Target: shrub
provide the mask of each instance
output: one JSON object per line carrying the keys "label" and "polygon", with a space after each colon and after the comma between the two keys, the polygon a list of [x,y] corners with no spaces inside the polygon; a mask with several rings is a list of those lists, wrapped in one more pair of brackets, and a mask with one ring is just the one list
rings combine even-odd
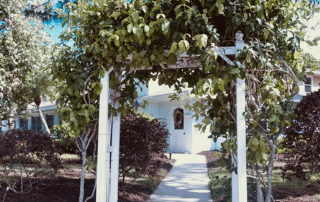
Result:
{"label": "shrub", "polygon": [[53,177],[61,166],[61,163],[55,146],[52,138],[50,135],[36,132],[31,130],[12,129],[0,135],[0,164],[1,168],[0,179],[7,189],[11,189],[15,192],[27,193],[31,192],[34,187],[39,185],[46,179]]}
{"label": "shrub", "polygon": [[285,154],[285,153],[290,151],[289,149],[285,147],[284,142],[284,140],[285,142],[284,137],[279,137],[278,139],[278,143],[277,152],[275,153],[280,154]]}
{"label": "shrub", "polygon": [[75,141],[75,137],[73,132],[70,127],[69,123],[68,123],[64,121],[59,125],[55,125],[52,130],[52,134],[54,134],[55,138],[54,140],[58,148],[63,151],[63,153],[77,154],[78,155],[80,154],[76,145]]}
{"label": "shrub", "polygon": [[120,144],[120,148],[119,171],[123,178],[123,181],[130,171],[134,171],[137,176],[136,177],[146,174],[150,176],[157,176],[162,164],[162,160],[167,158],[164,154],[165,150],[168,146],[166,141],[168,137],[169,133],[164,124],[157,119],[150,119],[150,117],[146,117],[136,113],[131,113],[121,120]]}
{"label": "shrub", "polygon": [[302,179],[307,180],[307,176],[308,172],[313,173],[313,172],[320,173],[319,167],[318,163],[320,162],[320,133],[319,129],[320,117],[320,91],[314,92],[303,98],[300,103],[297,104],[294,111],[296,115],[296,118],[293,123],[292,126],[285,131],[285,136],[281,146],[284,148],[288,148],[287,153],[285,156],[287,160],[286,164],[283,168],[283,177],[290,180],[292,176]]}

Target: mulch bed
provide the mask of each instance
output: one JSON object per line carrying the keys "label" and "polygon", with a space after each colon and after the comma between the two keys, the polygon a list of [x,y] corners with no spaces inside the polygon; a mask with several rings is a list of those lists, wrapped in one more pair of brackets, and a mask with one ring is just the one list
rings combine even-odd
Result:
{"label": "mulch bed", "polygon": [[[275,201],[278,202],[313,202],[320,201],[314,198],[313,195],[317,193],[318,192],[316,192],[310,188],[306,191],[307,190],[296,190],[276,189],[276,187],[273,191],[273,196],[275,197]],[[215,151],[204,151],[200,153],[197,154],[202,155],[206,156],[206,160],[208,171],[216,166],[215,160],[216,162],[217,158],[214,155]],[[277,153],[276,158],[279,159],[283,158],[283,155],[278,155]],[[225,200],[218,200],[221,202]],[[215,202],[219,202],[217,201],[215,201]]]}
{"label": "mulch bed", "polygon": [[[22,194],[16,193],[9,191],[6,196],[5,202],[78,202],[79,200],[80,179],[75,178],[76,176],[80,176],[79,169],[71,171],[75,177],[57,177],[51,180],[47,180],[45,183],[46,187],[39,187],[38,189],[34,189],[31,193],[27,194]],[[144,202],[148,200],[154,191],[152,188],[146,186],[140,185],[134,185],[130,184],[123,187],[122,189],[122,185],[123,184],[119,183],[119,191],[118,202]],[[85,179],[85,199],[91,195],[94,187],[94,179]],[[169,172],[173,166],[174,160],[168,162],[163,164],[163,168]],[[1,186],[0,189],[0,201],[2,201],[4,196],[4,192],[5,187]],[[95,202],[95,195],[87,202]]]}

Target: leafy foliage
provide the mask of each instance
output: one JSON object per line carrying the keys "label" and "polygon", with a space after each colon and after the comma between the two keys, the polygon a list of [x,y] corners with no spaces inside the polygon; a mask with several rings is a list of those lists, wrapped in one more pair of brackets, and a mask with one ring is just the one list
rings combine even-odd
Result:
{"label": "leafy foliage", "polygon": [[1,23],[0,28],[0,119],[9,121],[10,128],[13,128],[13,111],[19,113],[27,108],[27,105],[32,103],[35,97],[39,95],[50,95],[55,82],[50,75],[51,59],[51,49],[50,47],[51,41],[44,29],[44,25],[38,15],[31,15],[27,18],[25,11],[27,8],[31,8],[35,11],[41,10],[43,6],[40,1],[28,1],[22,0],[12,1],[6,0],[0,2],[0,10],[1,14],[0,19]]}
{"label": "leafy foliage", "polygon": [[0,134],[0,160],[1,170],[0,181],[5,183],[7,187],[17,192],[19,187],[21,193],[30,193],[34,188],[39,186],[43,180],[54,177],[61,165],[60,159],[57,152],[58,152],[50,135],[40,133],[30,130],[19,130],[13,129]]}
{"label": "leafy foliage", "polygon": [[119,171],[122,176],[124,181],[125,176],[128,176],[129,172],[132,171],[137,175],[134,177],[138,177],[142,175],[147,175],[152,177],[157,175],[161,167],[163,159],[167,159],[164,153],[168,145],[166,141],[168,137],[169,133],[165,126],[158,119],[148,120],[148,118],[143,117],[140,115],[135,113],[131,113],[121,120],[121,130],[120,141],[121,143],[120,148]]}
{"label": "leafy foliage", "polygon": [[52,133],[55,137],[54,140],[58,148],[64,152],[65,153],[69,153],[73,154],[76,153],[77,149],[77,147],[75,141],[75,137],[73,132],[70,127],[70,126],[67,122],[63,121],[60,125],[57,125],[53,126]]}
{"label": "leafy foliage", "polygon": [[[166,1],[154,0],[149,1],[135,0],[130,2],[93,0],[94,1],[80,1],[76,4],[67,4],[68,13],[62,12],[63,23],[67,23],[67,30],[59,37],[63,39],[61,53],[54,62],[54,75],[66,84],[59,100],[60,113],[63,119],[70,121],[76,136],[85,133],[87,125],[93,126],[98,120],[98,101],[102,86],[99,80],[104,77],[106,71],[113,69],[110,75],[110,88],[122,95],[112,98],[120,102],[120,108],[110,107],[110,116],[121,112],[123,116],[132,111],[137,93],[134,87],[140,83],[146,84],[150,79],[158,79],[159,85],[174,86],[177,92],[181,92],[183,87],[193,87],[192,93],[199,97],[205,97],[204,102],[197,102],[191,107],[197,119],[200,115],[204,118],[198,129],[204,131],[208,128],[212,133],[212,138],[224,137],[228,139],[223,146],[223,152],[233,154],[221,156],[236,156],[236,109],[235,84],[238,78],[246,79],[246,110],[245,114],[248,131],[247,141],[248,149],[247,158],[249,167],[253,170],[252,174],[264,182],[262,172],[266,167],[268,179],[265,185],[265,201],[271,201],[272,184],[271,180],[273,163],[277,146],[277,140],[283,129],[291,125],[293,118],[291,99],[297,92],[296,81],[304,79],[306,70],[301,59],[300,42],[304,40],[305,20],[309,18],[314,10],[313,1],[269,0],[196,0]],[[234,65],[218,57],[216,46],[234,46],[234,37],[237,30],[241,30],[245,44],[243,50],[237,52],[237,56],[228,58]],[[168,66],[176,64],[182,52],[186,52],[190,61],[197,60],[201,62],[199,67],[191,69],[176,68],[171,70]],[[65,45],[69,40],[74,42],[74,48]],[[262,127],[264,122],[268,122],[267,129]],[[309,42],[316,45],[318,39]],[[271,156],[265,155],[271,150]],[[122,80],[116,75],[122,75]],[[240,63],[243,68],[239,68]]]}
{"label": "leafy foliage", "polygon": [[290,179],[294,176],[303,180],[307,180],[308,173],[316,173],[320,176],[319,160],[320,162],[320,134],[318,129],[320,120],[320,91],[316,91],[304,97],[296,106],[294,110],[297,117],[294,121],[292,126],[285,131],[285,135],[284,140],[281,145],[289,150],[288,154],[286,156],[287,160],[286,164],[283,169],[283,176]]}

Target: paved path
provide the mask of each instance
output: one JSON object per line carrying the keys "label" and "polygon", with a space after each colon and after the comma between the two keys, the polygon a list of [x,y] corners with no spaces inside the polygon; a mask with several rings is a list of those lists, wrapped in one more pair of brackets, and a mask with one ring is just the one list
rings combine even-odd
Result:
{"label": "paved path", "polygon": [[160,184],[155,192],[151,196],[149,202],[179,201],[188,202],[212,202],[210,194],[209,185],[209,181],[206,164],[205,156],[200,155],[182,154],[172,154],[172,158],[177,160],[169,173],[163,180]]}

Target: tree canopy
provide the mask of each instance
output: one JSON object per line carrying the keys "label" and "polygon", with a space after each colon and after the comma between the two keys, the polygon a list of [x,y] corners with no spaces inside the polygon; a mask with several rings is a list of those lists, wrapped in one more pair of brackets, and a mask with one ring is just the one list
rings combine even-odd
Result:
{"label": "tree canopy", "polygon": [[[184,86],[193,87],[192,93],[205,98],[205,102],[196,102],[193,106],[189,106],[195,113],[196,117],[203,116],[204,118],[198,129],[203,130],[209,127],[213,138],[224,137],[228,139],[223,145],[224,154],[232,151],[236,156],[236,134],[235,83],[237,78],[246,79],[246,110],[245,114],[248,131],[247,140],[247,161],[252,171],[249,176],[261,177],[256,183],[260,186],[260,179],[265,186],[266,201],[271,201],[271,179],[274,156],[277,146],[277,139],[283,129],[290,125],[293,118],[291,99],[297,91],[296,81],[305,77],[305,70],[301,59],[300,42],[304,40],[304,21],[312,16],[314,2],[305,0],[301,1],[285,0],[182,0],[178,1],[162,0],[152,0],[148,1],[134,0],[129,3],[118,1],[91,0],[93,1],[80,1],[76,4],[67,4],[68,13],[62,13],[63,23],[67,23],[67,30],[60,36],[64,44],[71,39],[75,42],[74,47],[63,46],[60,55],[54,62],[54,73],[56,77],[67,84],[61,93],[59,101],[60,115],[71,123],[76,135],[84,134],[88,125],[92,127],[98,120],[99,95],[103,86],[99,81],[110,68],[114,68],[110,75],[110,89],[121,85],[120,97],[112,98],[120,100],[121,107],[117,110],[125,115],[134,105],[133,99],[138,95],[134,89],[139,82],[146,83],[151,79],[158,79],[160,84],[174,86],[179,93]],[[234,37],[237,30],[241,30],[244,35],[245,47],[236,56],[228,58],[244,67],[229,64],[217,56],[216,47],[223,46],[234,46]],[[201,66],[193,69],[167,69],[169,65],[175,64],[184,51],[191,57],[201,61]],[[269,181],[265,184],[261,176],[261,164],[267,171]],[[147,72],[138,70],[150,67]],[[270,158],[265,154],[271,150]],[[111,108],[111,115],[117,109]],[[122,74],[123,80],[116,76]],[[317,43],[316,39],[310,43]],[[263,127],[267,121],[267,127]],[[132,59],[128,60],[129,55]]]}
{"label": "tree canopy", "polygon": [[32,1],[23,1],[25,0],[11,1],[0,1],[0,120],[9,120],[9,126],[13,128],[13,111],[20,112],[26,109],[27,105],[33,102],[35,96],[33,92],[38,91],[39,83],[38,81],[40,77],[44,77],[50,80],[48,76],[48,69],[51,64],[51,47],[50,49],[51,40],[45,31],[43,23],[37,15],[26,16],[25,10],[33,5],[41,10],[42,7]]}

